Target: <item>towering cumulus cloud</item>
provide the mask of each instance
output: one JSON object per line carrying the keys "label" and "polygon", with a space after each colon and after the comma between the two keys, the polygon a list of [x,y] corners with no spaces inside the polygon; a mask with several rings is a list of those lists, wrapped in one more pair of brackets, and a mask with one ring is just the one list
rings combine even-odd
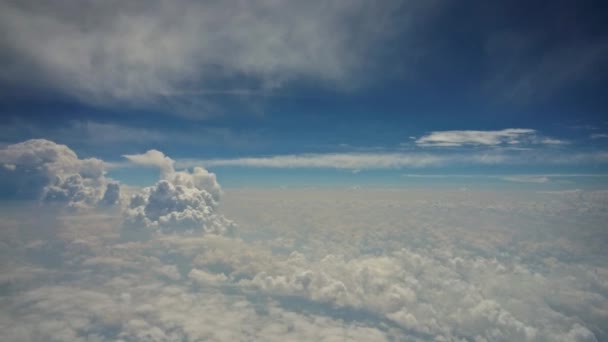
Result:
{"label": "towering cumulus cloud", "polygon": [[[7,146],[0,151],[0,188],[5,198],[32,199],[63,204],[73,208],[89,208],[118,205],[121,201],[120,185],[106,176],[106,163],[96,158],[80,159],[73,150],[66,146],[42,139],[35,139]],[[216,233],[227,233],[233,230],[234,224],[216,212],[222,192],[215,175],[200,167],[196,167],[191,170],[176,171],[173,166],[174,161],[159,151],[151,150],[143,154],[124,156],[136,165],[158,167],[161,172],[159,181],[154,185],[141,189],[122,203],[123,216],[126,227],[151,231],[173,232],[182,231],[200,231]]]}
{"label": "towering cumulus cloud", "polygon": [[217,207],[222,192],[215,175],[200,167],[196,167],[191,171],[176,171],[173,166],[175,162],[161,152],[155,150],[151,150],[143,154],[124,156],[136,165],[160,167],[162,179],[153,186],[147,187],[131,197],[125,212],[125,219],[128,226],[135,228],[147,228],[164,232],[189,231],[200,231],[223,234],[232,231],[235,225],[217,213]]}
{"label": "towering cumulus cloud", "polygon": [[79,159],[75,152],[66,146],[42,139],[34,139],[8,146],[0,150],[0,187],[5,196],[22,199],[40,199],[44,201],[59,202],[65,203],[71,207],[89,207],[101,204],[113,205],[117,203],[119,198],[119,186],[105,177],[105,162],[95,158]]}

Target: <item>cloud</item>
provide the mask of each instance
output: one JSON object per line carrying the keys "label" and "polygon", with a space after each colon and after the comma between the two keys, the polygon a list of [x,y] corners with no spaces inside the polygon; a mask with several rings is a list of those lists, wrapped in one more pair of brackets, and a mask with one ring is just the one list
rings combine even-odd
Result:
{"label": "cloud", "polygon": [[415,141],[417,145],[425,147],[430,146],[445,147],[471,145],[483,145],[490,146],[506,144],[519,144],[521,139],[526,139],[537,133],[532,129],[502,129],[504,130],[490,131],[462,130],[463,131],[436,131],[421,137]]}
{"label": "cloud", "polygon": [[157,150],[149,150],[143,154],[125,155],[123,156],[134,164],[139,165],[151,167],[158,167],[161,171],[161,177],[165,178],[169,176],[174,173],[174,161],[170,158],[166,156],[161,152]]}
{"label": "cloud", "polygon": [[154,166],[161,169],[161,180],[153,186],[144,188],[132,196],[127,206],[124,210],[124,215],[128,226],[135,229],[143,227],[164,232],[181,231],[202,231],[208,233],[224,234],[231,233],[234,229],[234,224],[216,212],[222,192],[215,175],[200,167],[194,167],[192,171],[176,171],[173,166],[175,161],[156,150],[150,150],[143,154],[124,156],[137,165]]}
{"label": "cloud", "polygon": [[101,201],[107,204],[116,204],[119,192],[119,185],[111,182],[105,177],[106,163],[96,158],[79,159],[75,152],[66,146],[57,144],[51,141],[42,139],[33,139],[27,141],[7,146],[0,150],[0,162],[3,166],[0,170],[1,186],[4,190],[5,195],[26,199],[40,199],[44,201],[66,203],[72,207],[94,206]]}
{"label": "cloud", "polygon": [[[336,340],[486,341],[497,340],[539,341],[596,341],[605,339],[606,303],[608,268],[600,256],[605,246],[606,192],[580,192],[565,194],[494,192],[415,191],[239,190],[226,194],[225,213],[244,225],[235,237],[206,234],[158,234],[137,242],[118,239],[115,234],[122,229],[111,215],[86,213],[60,217],[58,229],[46,240],[39,239],[43,225],[25,225],[32,218],[28,211],[4,208],[0,242],[5,270],[0,278],[3,293],[1,323],[4,336],[10,340],[184,340]],[[53,264],[44,264],[50,254],[59,259]]]}
{"label": "cloud", "polygon": [[[587,255],[589,241],[577,233],[558,236],[551,234],[562,229],[541,219],[545,216],[569,210],[580,210],[576,217],[590,215],[584,230],[589,232],[600,226],[604,215],[599,207],[591,209],[603,201],[597,198],[606,194],[580,192],[564,195],[534,195],[474,192],[470,193],[417,191],[357,192],[322,190],[293,190],[289,192],[264,190],[238,190],[230,194],[230,211],[235,219],[248,218],[244,228],[264,226],[285,235],[285,226],[296,227],[306,222],[306,233],[291,232],[287,236],[301,243],[317,236],[319,240],[301,249],[305,254],[293,253],[264,268],[251,279],[241,281],[243,285],[272,296],[294,296],[343,308],[352,314],[359,310],[386,318],[405,329],[407,337],[416,336],[422,339],[519,340],[541,341],[545,339],[595,341],[607,333],[599,327],[608,315],[603,304],[590,311],[584,307],[595,295],[605,296],[604,290],[581,293],[582,283],[565,285],[569,289],[546,297],[558,280],[576,270],[582,264],[569,262],[573,255]],[[595,266],[588,266],[584,272],[594,284],[605,276],[605,266],[599,267],[596,279]],[[598,231],[594,238],[606,242],[606,236]],[[267,214],[280,207],[285,215]],[[261,198],[260,202],[245,206],[253,198]],[[290,204],[285,204],[285,198],[292,198]],[[389,235],[394,243],[384,240]],[[540,225],[532,228],[532,221]]]}
{"label": "cloud", "polygon": [[[198,166],[188,170],[175,169],[167,156],[159,152],[137,155],[144,165],[168,168],[156,184],[135,191],[123,205],[122,217],[116,210],[58,211],[36,204],[36,215],[32,215],[32,207],[20,202],[0,205],[0,252],[2,256],[0,326],[7,340],[29,341],[58,339],[67,341],[140,340],[295,340],[530,341],[599,341],[607,338],[605,323],[608,318],[608,266],[602,257],[608,241],[604,227],[607,219],[608,191],[555,192],[403,190],[233,189],[224,194],[214,174]],[[64,146],[41,141],[8,146],[0,155],[7,171],[26,170],[25,165],[81,172],[81,161]],[[103,202],[116,200],[116,186],[108,179]],[[133,239],[126,233],[147,231],[145,238]],[[58,162],[57,151],[72,162]],[[239,223],[239,231],[225,216]]]}
{"label": "cloud", "polygon": [[[379,4],[366,1],[352,1],[347,4],[321,1],[290,3],[272,1],[238,2],[161,1],[151,3],[144,1],[113,2],[93,1],[75,9],[59,1],[42,4],[35,2],[3,2],[0,8],[0,26],[5,34],[0,42],[7,68],[0,75],[10,82],[41,86],[65,93],[90,103],[162,103],[193,94],[239,94],[254,91],[266,93],[293,81],[310,79],[341,88],[364,82],[366,71],[375,52],[401,27],[394,24],[402,1],[392,1]],[[243,90],[221,85],[235,80],[252,85]]]}
{"label": "cloud", "polygon": [[512,182],[534,183],[546,183],[550,181],[549,177],[545,176],[540,176],[518,175],[514,175],[512,176],[505,176],[500,179]]}
{"label": "cloud", "polygon": [[604,134],[598,133],[600,134],[591,134],[590,138],[593,139],[599,139],[608,138],[608,134]]}
{"label": "cloud", "polygon": [[127,225],[133,229],[144,228],[163,232],[184,231],[199,231],[220,234],[230,233],[234,225],[216,212],[217,203],[210,191],[215,190],[196,187],[177,185],[167,180],[161,180],[154,186],[145,188],[139,193],[133,196],[124,214]]}
{"label": "cloud", "polygon": [[450,165],[537,165],[576,164],[580,163],[589,164],[604,163],[608,162],[608,153],[602,151],[592,152],[558,151],[497,149],[484,150],[470,152],[463,151],[427,153],[378,152],[372,153],[328,153],[281,155],[262,157],[248,157],[229,159],[210,159],[206,160],[192,159],[180,159],[175,162],[179,167],[191,167],[195,165],[204,165],[208,167],[244,167],[267,168],[316,168],[360,170],[444,167]]}
{"label": "cloud", "polygon": [[116,182],[108,182],[106,186],[106,190],[101,200],[101,203],[107,205],[114,205],[119,203],[120,201],[120,185]]}
{"label": "cloud", "polygon": [[502,175],[470,174],[402,174],[401,177],[414,178],[445,179],[497,179],[514,182],[535,183],[548,183],[554,178],[560,179],[561,178],[608,178],[608,174],[581,174],[574,173],[570,174],[506,174]]}
{"label": "cloud", "polygon": [[218,234],[231,233],[234,229],[234,224],[217,212],[222,191],[215,175],[200,167],[195,167],[191,170],[176,171],[173,166],[175,161],[156,150],[150,150],[143,154],[125,156],[130,162],[138,165],[158,167],[161,171],[160,180],[153,186],[137,189],[121,201],[120,184],[105,177],[106,163],[98,159],[80,159],[69,147],[46,140],[38,139],[7,146],[0,151],[0,160],[2,181],[0,185],[5,195],[25,199],[39,199],[45,202],[58,202],[74,208],[89,208],[115,206],[121,204],[126,226],[133,230],[146,229],[150,232],[159,231],[199,231]]}
{"label": "cloud", "polygon": [[561,145],[568,144],[568,142],[567,141],[551,138],[544,138],[540,140],[540,143],[548,145]]}
{"label": "cloud", "polygon": [[[426,154],[375,153],[330,153],[326,154],[314,154],[288,155],[265,157],[258,157],[231,159],[219,159],[202,161],[205,166],[238,166],[259,167],[282,168],[326,168],[349,169],[374,169],[408,167],[419,167],[437,165],[444,162],[443,157]],[[192,162],[187,160],[179,161],[181,165],[186,165]]]}

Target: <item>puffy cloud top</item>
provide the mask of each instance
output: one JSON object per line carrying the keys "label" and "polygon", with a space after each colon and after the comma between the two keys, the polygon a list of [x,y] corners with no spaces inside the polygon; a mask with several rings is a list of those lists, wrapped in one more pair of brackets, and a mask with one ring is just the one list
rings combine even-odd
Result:
{"label": "puffy cloud top", "polygon": [[174,161],[160,152],[153,149],[143,154],[124,156],[135,163],[142,165],[155,165],[161,169],[161,179],[153,186],[145,188],[131,198],[128,206],[125,210],[126,221],[132,227],[142,227],[156,229],[163,232],[192,231],[197,231],[201,230],[207,233],[215,233],[222,234],[230,232],[234,227],[232,223],[216,212],[222,191],[215,175],[200,167],[196,167],[191,171],[175,171],[173,167]]}
{"label": "puffy cloud top", "polygon": [[154,150],[150,150],[143,154],[131,155],[124,155],[124,157],[133,163],[137,165],[158,167],[161,171],[161,177],[165,177],[174,172],[174,161],[170,158],[166,156],[161,152],[153,149]]}
{"label": "puffy cloud top", "polygon": [[105,177],[105,162],[95,158],[79,159],[75,152],[68,147],[45,139],[34,139],[8,146],[0,150],[0,186],[6,195],[23,199],[32,199],[37,198],[46,201],[52,201],[65,202],[74,207],[78,207],[96,205],[103,198],[105,203],[112,204],[118,203],[119,186],[115,183],[107,187],[108,181]]}
{"label": "puffy cloud top", "polygon": [[[3,194],[21,199],[37,199],[47,202],[65,203],[70,207],[76,208],[117,205],[121,203],[120,184],[105,177],[105,163],[101,160],[93,158],[81,159],[69,147],[42,139],[35,139],[7,146],[0,151],[0,188]],[[131,161],[139,165],[159,167],[161,171],[161,178],[155,185],[141,189],[125,202],[122,208],[127,228],[143,228],[147,231],[175,232],[194,231],[223,234],[234,230],[234,224],[216,212],[222,192],[215,175],[200,167],[195,167],[191,170],[176,171],[173,166],[175,161],[156,150],[150,150],[143,154],[124,156]]]}

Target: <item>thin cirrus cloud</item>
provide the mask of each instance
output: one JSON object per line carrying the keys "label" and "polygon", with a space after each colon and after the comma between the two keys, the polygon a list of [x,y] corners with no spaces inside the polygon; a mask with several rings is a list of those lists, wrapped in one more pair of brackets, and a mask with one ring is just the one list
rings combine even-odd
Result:
{"label": "thin cirrus cloud", "polygon": [[264,157],[255,157],[228,159],[216,159],[203,161],[195,160],[178,160],[177,163],[183,167],[201,163],[207,166],[237,166],[271,168],[325,168],[348,169],[379,169],[409,167],[421,167],[441,165],[445,162],[445,158],[437,155],[421,154],[379,153],[328,153],[326,154],[303,154],[283,155]]}
{"label": "thin cirrus cloud", "polygon": [[541,175],[537,176],[527,175],[516,175],[512,176],[507,176],[502,178],[502,180],[509,181],[509,182],[528,183],[536,183],[541,184],[546,183],[550,181],[550,178],[546,176]]}
{"label": "thin cirrus cloud", "polygon": [[559,174],[554,173],[550,174],[511,174],[495,175],[473,174],[402,174],[401,176],[406,178],[443,179],[483,179],[500,180],[508,182],[527,183],[536,183],[541,184],[548,183],[554,180],[578,178],[608,178],[608,174],[576,173],[567,173]]}
{"label": "thin cirrus cloud", "polygon": [[424,147],[445,147],[476,146],[518,145],[529,143],[537,143],[551,145],[565,144],[565,141],[547,137],[541,137],[535,129],[511,128],[499,130],[463,130],[435,131],[416,139],[415,143],[419,146]]}
{"label": "thin cirrus cloud", "polygon": [[338,153],[281,155],[262,157],[251,157],[227,159],[211,159],[207,160],[193,159],[182,159],[176,160],[176,166],[184,168],[202,165],[209,167],[240,167],[263,168],[309,168],[359,170],[417,168],[443,167],[451,165],[559,165],[582,164],[602,164],[608,162],[608,152],[586,152],[544,153],[536,151],[520,151],[516,153],[511,153],[500,151],[485,151],[487,152],[461,153],[391,153],[387,152],[371,153]]}

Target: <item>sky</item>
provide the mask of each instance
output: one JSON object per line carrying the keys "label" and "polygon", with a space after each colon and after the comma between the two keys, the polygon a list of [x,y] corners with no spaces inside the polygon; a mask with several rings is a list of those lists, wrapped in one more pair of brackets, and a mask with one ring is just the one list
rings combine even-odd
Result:
{"label": "sky", "polygon": [[100,158],[116,163],[111,175],[124,182],[136,183],[144,171],[128,166],[122,155],[143,153],[151,149],[163,151],[184,166],[203,165],[224,178],[226,186],[364,185],[411,186],[436,182],[406,175],[460,175],[449,182],[464,185],[462,175],[491,174],[496,186],[522,187],[511,180],[533,176],[530,183],[548,188],[606,187],[608,127],[606,108],[608,29],[604,22],[605,5],[602,1],[571,2],[477,1],[438,1],[331,2],[215,1],[170,3],[163,1],[122,3],[89,1],[77,9],[62,1],[36,2],[2,1],[0,83],[1,143],[6,145],[39,137],[70,146],[79,156]]}
{"label": "sky", "polygon": [[608,46],[607,3],[599,1],[417,1],[139,0],[31,1],[0,0],[0,329],[3,341],[148,341],[385,341],[488,342],[492,341],[587,342],[608,341],[608,99]]}

